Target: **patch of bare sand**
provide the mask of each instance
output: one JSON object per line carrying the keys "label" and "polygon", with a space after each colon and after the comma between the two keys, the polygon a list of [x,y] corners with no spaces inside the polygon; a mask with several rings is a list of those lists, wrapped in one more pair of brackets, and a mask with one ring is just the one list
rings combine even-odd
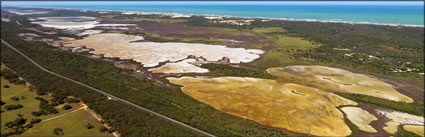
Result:
{"label": "patch of bare sand", "polygon": [[186,43],[168,42],[164,43],[150,42],[130,42],[135,41],[143,40],[143,37],[131,35],[111,33],[102,33],[91,35],[80,40],[71,41],[72,45],[77,45],[82,46],[84,45],[89,48],[96,49],[91,53],[99,54],[103,54],[107,57],[117,57],[123,59],[132,59],[143,64],[146,67],[153,67],[159,65],[159,63],[168,61],[173,62],[185,59],[189,56],[202,57],[209,61],[218,61],[225,57],[229,59],[230,63],[241,63],[250,62],[261,56],[258,55],[264,52],[261,50],[238,48],[231,48],[221,45],[212,45],[192,43]]}
{"label": "patch of bare sand", "polygon": [[377,118],[373,115],[366,111],[358,107],[344,107],[340,109],[346,114],[348,119],[361,130],[367,132],[371,133],[375,133],[378,131],[370,125],[369,124],[373,121],[377,120]]}
{"label": "patch of bare sand", "polygon": [[403,128],[408,131],[416,134],[422,137],[424,137],[424,128],[425,128],[424,126],[412,125],[403,125]]}
{"label": "patch of bare sand", "polygon": [[208,69],[202,68],[192,64],[198,60],[194,59],[186,59],[184,60],[179,62],[171,63],[167,63],[164,65],[156,68],[148,69],[154,73],[204,73],[209,72]]}
{"label": "patch of bare sand", "polygon": [[192,77],[183,77],[181,78],[167,78],[171,83],[183,85],[182,91],[186,94],[221,111],[244,118],[252,120],[266,126],[278,128],[284,128],[296,132],[318,136],[346,136],[351,134],[351,131],[344,121],[343,113],[335,107],[342,105],[358,105],[356,103],[326,91],[301,85],[273,80],[255,78],[239,77],[224,77],[214,78]]}
{"label": "patch of bare sand", "polygon": [[267,72],[280,78],[292,81],[296,83],[309,83],[309,87],[310,86],[325,90],[329,90],[339,92],[359,94],[371,96],[390,100],[399,102],[403,102],[412,103],[413,99],[409,97],[398,92],[392,85],[377,79],[366,76],[367,75],[352,73],[352,72],[336,68],[327,67],[323,66],[287,66],[289,67],[268,68]]}

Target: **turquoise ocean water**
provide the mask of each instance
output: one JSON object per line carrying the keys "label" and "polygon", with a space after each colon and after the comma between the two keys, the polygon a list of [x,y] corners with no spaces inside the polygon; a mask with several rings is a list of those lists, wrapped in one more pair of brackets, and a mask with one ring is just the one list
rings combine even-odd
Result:
{"label": "turquoise ocean water", "polygon": [[95,2],[66,2],[42,1],[40,2],[2,2],[2,6],[27,6],[32,7],[55,8],[82,9],[99,10],[122,11],[144,12],[157,13],[174,13],[194,15],[212,15],[225,16],[246,17],[250,18],[255,17],[290,20],[320,21],[331,22],[361,23],[370,24],[404,25],[415,26],[424,26],[424,2],[241,2],[164,2],[103,2],[99,1]]}

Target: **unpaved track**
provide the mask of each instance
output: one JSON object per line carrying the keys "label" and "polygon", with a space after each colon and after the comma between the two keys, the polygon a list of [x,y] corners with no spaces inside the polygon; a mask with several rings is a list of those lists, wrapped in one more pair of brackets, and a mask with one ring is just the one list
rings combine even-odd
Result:
{"label": "unpaved track", "polygon": [[79,108],[70,112],[60,115],[46,119],[41,121],[40,123],[46,122],[51,120],[59,118],[67,115],[81,110],[86,108],[88,106],[83,106]]}
{"label": "unpaved track", "polygon": [[1,42],[18,53],[24,57],[33,64],[37,67],[46,72],[59,77],[65,79],[69,81],[85,87],[87,88],[95,91],[102,94],[103,95],[109,97],[113,99],[134,107],[140,110],[147,112],[165,120],[169,121],[182,127],[184,127],[201,134],[207,136],[214,137],[216,136],[198,129],[190,126],[178,121],[160,114],[148,109],[137,105],[128,101],[112,95],[103,91],[92,87],[85,84],[72,79],[61,75],[54,72],[50,71],[43,67],[21,52],[8,43],[1,39]]}

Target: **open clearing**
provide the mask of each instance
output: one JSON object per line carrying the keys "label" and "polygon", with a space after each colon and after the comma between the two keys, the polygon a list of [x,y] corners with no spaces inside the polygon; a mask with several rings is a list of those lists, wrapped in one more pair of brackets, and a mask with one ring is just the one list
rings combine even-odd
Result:
{"label": "open clearing", "polygon": [[375,133],[378,131],[370,125],[369,124],[373,121],[377,120],[377,118],[371,114],[364,110],[360,108],[356,107],[344,107],[340,109],[346,114],[348,119],[361,130],[366,132]]}
{"label": "open clearing", "polygon": [[288,80],[292,81],[296,83],[308,83],[313,87],[319,88],[325,90],[348,93],[361,94],[381,98],[399,102],[413,103],[413,99],[409,97],[398,92],[392,85],[377,79],[361,74],[352,73],[352,72],[340,69],[322,66],[287,66],[289,67],[268,68],[267,72],[278,77],[283,80]]}
{"label": "open clearing", "polygon": [[123,59],[132,59],[143,64],[146,67],[153,67],[159,65],[159,63],[168,61],[173,62],[181,60],[191,56],[200,57],[204,58],[208,61],[219,61],[224,57],[229,59],[230,63],[243,63],[250,62],[257,58],[264,52],[261,50],[238,48],[231,48],[221,45],[212,45],[202,44],[186,43],[168,42],[164,43],[148,42],[130,42],[133,41],[143,40],[143,37],[130,35],[109,33],[91,35],[80,40],[71,41],[72,45],[86,46],[95,49],[94,54],[103,54],[107,57],[117,57]]}
{"label": "open clearing", "polygon": [[313,88],[291,83],[285,83],[280,81],[254,78],[230,77],[209,78],[197,77],[183,77],[181,78],[167,78],[173,84],[183,85],[182,89],[184,93],[204,103],[208,104],[217,109],[233,115],[252,120],[269,127],[282,128],[301,133],[319,136],[346,136],[351,134],[351,131],[344,121],[343,113],[339,111],[336,107],[342,105],[356,105],[357,103],[338,96],[332,93]]}
{"label": "open clearing", "polygon": [[[12,121],[18,118],[17,114],[22,114],[23,118],[27,119],[27,120],[26,124],[30,123],[31,119],[34,118],[31,114],[31,112],[38,111],[40,102],[34,98],[37,96],[35,92],[29,92],[27,88],[23,85],[17,85],[10,83],[2,77],[1,80],[1,101],[5,102],[6,103],[0,107],[3,107],[5,105],[11,105],[20,104],[25,107],[19,109],[6,111],[2,108],[3,112],[0,113],[1,115],[1,132],[4,133],[7,131],[3,127],[5,123]],[[20,98],[23,97],[26,99],[21,99],[18,101],[14,101],[10,99],[12,97],[16,97]],[[8,85],[11,87],[7,88],[4,88],[3,85]]]}
{"label": "open clearing", "polygon": [[262,69],[273,67],[276,67],[290,63],[296,60],[293,56],[297,51],[313,49],[318,47],[321,46],[319,43],[315,43],[311,41],[305,39],[301,37],[290,36],[285,34],[287,31],[282,28],[276,27],[258,27],[251,30],[256,33],[257,33],[269,38],[272,42],[270,46],[275,48],[273,48],[263,55],[265,56],[258,61],[262,65],[257,65]]}
{"label": "open clearing", "polygon": [[[61,117],[57,118],[41,123],[37,124],[32,128],[21,135],[24,136],[54,136],[53,131],[54,128],[59,128],[63,129],[64,135],[62,136],[102,136],[106,137],[108,136],[112,137],[113,135],[107,132],[103,132],[103,133],[99,131],[99,128],[103,126],[100,122],[87,111],[83,109],[81,109],[69,114]],[[88,123],[90,123],[96,128],[90,129],[88,129],[84,126]]]}
{"label": "open clearing", "polygon": [[[21,85],[16,85],[11,83],[3,78],[1,78],[1,100],[7,104],[4,105],[19,104],[20,104],[24,107],[19,109],[2,112],[1,113],[1,126],[3,127],[6,122],[14,121],[17,117],[18,119],[18,114],[21,114],[23,118],[27,119],[26,123],[24,124],[28,124],[30,123],[32,119],[38,118],[42,119],[42,121],[47,119],[61,115],[75,110],[78,109],[79,104],[73,104],[75,103],[69,104],[74,108],[67,110],[63,110],[62,108],[56,107],[55,108],[60,112],[56,114],[43,115],[38,117],[33,116],[30,112],[40,111],[39,107],[40,101],[34,98],[38,95],[34,92],[30,92],[27,86]],[[10,98],[15,96],[20,98],[20,99],[21,100],[16,101],[10,100]],[[47,100],[51,97],[47,95],[41,97]],[[3,133],[7,132],[6,128],[1,128],[1,132]],[[11,87],[7,88],[4,88],[3,85],[8,85]],[[22,99],[21,97],[23,97],[26,99]],[[4,106],[3,104],[2,107]]]}
{"label": "open clearing", "polygon": [[[88,111],[92,111],[81,106],[81,103],[65,103],[72,106],[72,109],[66,110],[61,109],[64,105],[55,106],[55,108],[60,113],[54,114],[44,115],[37,117],[33,116],[30,112],[40,111],[39,107],[40,101],[35,99],[38,95],[34,92],[30,92],[28,85],[16,85],[1,77],[1,99],[5,104],[0,107],[3,107],[4,105],[21,104],[23,107],[19,109],[6,111],[7,110],[1,109],[5,112],[1,112],[1,133],[7,133],[8,131],[4,126],[5,123],[12,121],[19,117],[18,114],[21,114],[23,119],[24,117],[27,121],[24,125],[30,124],[31,120],[37,118],[42,119],[41,123],[34,124],[34,127],[28,130],[19,136],[53,136],[53,129],[60,126],[60,128],[64,129],[65,134],[65,136],[112,136],[112,134],[105,132],[103,133],[99,132],[98,128],[101,127],[98,119],[94,118],[93,114]],[[95,126],[96,128],[89,131],[83,126],[89,122]],[[46,100],[50,100],[51,96],[48,95],[40,96],[40,97]],[[16,97],[21,98],[17,101],[14,101],[9,98]],[[2,71],[6,67],[2,65],[1,67]],[[4,85],[8,85],[10,88],[4,88]]]}

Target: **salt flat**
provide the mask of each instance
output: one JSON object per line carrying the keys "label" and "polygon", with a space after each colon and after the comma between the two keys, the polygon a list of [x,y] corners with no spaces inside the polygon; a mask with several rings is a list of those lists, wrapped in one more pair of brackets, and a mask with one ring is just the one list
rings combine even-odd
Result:
{"label": "salt flat", "polygon": [[137,26],[134,24],[99,24],[99,20],[98,22],[95,17],[79,16],[71,16],[69,17],[40,17],[36,19],[42,20],[44,21],[32,21],[32,23],[42,25],[40,26],[46,27],[60,29],[88,29],[93,28],[97,26]]}
{"label": "salt flat", "polygon": [[383,115],[389,119],[391,120],[385,123],[386,126],[383,129],[387,132],[393,134],[397,132],[399,124],[400,125],[411,125],[422,126],[420,127],[424,128],[424,117],[412,115],[407,113],[397,111],[383,110],[377,110],[378,114]]}
{"label": "salt flat", "polygon": [[46,11],[41,11],[27,10],[7,10],[8,12],[13,13],[20,15],[26,15],[41,14],[45,14],[50,12]]}
{"label": "salt flat", "polygon": [[187,59],[182,61],[173,63],[167,63],[164,65],[156,68],[148,69],[154,73],[204,73],[209,72],[208,69],[201,68],[190,63],[194,63],[198,60],[194,59]]}
{"label": "salt flat", "polygon": [[425,135],[424,131],[425,127],[424,126],[412,125],[403,125],[403,128],[408,131],[412,132],[422,137],[423,137],[425,136],[424,133]]}
{"label": "salt flat", "polygon": [[284,128],[295,132],[320,136],[346,136],[351,134],[351,131],[344,121],[343,113],[335,107],[342,105],[357,105],[357,103],[326,91],[301,85],[274,80],[243,77],[219,77],[215,78],[197,77],[189,77],[173,78],[169,77],[168,80],[172,83],[182,85],[182,91],[186,94],[201,102],[208,104],[218,110],[240,117],[251,120],[269,127]]}
{"label": "salt flat", "polygon": [[104,31],[102,30],[85,30],[82,32],[75,35],[80,36],[89,35],[98,34]]}
{"label": "salt flat", "polygon": [[377,120],[377,118],[373,115],[366,111],[358,107],[344,107],[340,109],[346,114],[348,119],[361,130],[366,132],[375,133],[378,131],[370,125],[369,124],[373,121]]}
{"label": "salt flat", "polygon": [[337,92],[341,92],[359,94],[371,96],[400,102],[412,103],[413,99],[409,97],[398,92],[392,85],[380,80],[361,74],[352,73],[352,72],[341,69],[328,67],[324,66],[287,66],[289,67],[271,68],[267,69],[267,72],[273,75],[278,75],[280,79],[285,79],[293,81],[299,83],[309,83],[313,87]]}
{"label": "salt flat", "polygon": [[73,45],[86,46],[95,50],[91,53],[98,54],[103,54],[107,57],[117,57],[123,59],[132,59],[143,64],[146,67],[153,67],[159,65],[160,62],[165,62],[167,61],[174,62],[185,59],[189,56],[201,57],[209,61],[219,61],[224,57],[229,59],[230,63],[241,63],[250,62],[260,57],[259,55],[263,53],[262,50],[238,48],[231,48],[221,45],[213,45],[193,43],[189,43],[167,42],[163,43],[153,42],[131,42],[136,41],[143,40],[143,37],[131,35],[112,33],[102,33],[100,34],[91,35],[79,40],[70,41]]}

